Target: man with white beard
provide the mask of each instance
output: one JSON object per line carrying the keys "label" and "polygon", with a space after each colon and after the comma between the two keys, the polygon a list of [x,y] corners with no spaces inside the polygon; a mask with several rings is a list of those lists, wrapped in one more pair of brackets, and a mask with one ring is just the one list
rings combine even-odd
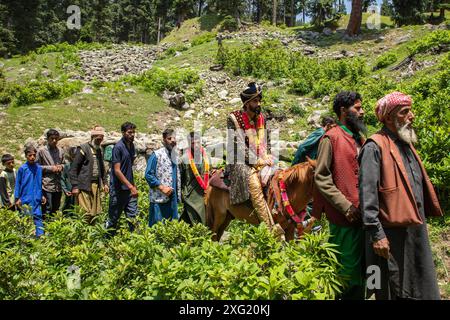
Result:
{"label": "man with white beard", "polygon": [[423,165],[413,145],[418,141],[413,128],[414,115],[411,110],[412,102],[411,97],[399,92],[393,92],[378,101],[375,112],[378,120],[384,124],[383,128],[367,140],[362,149],[359,158],[360,167],[359,180],[359,190],[360,208],[364,227],[366,231],[366,261],[368,273],[367,286],[369,296],[375,293],[376,299],[391,300],[404,299],[439,300],[440,296],[436,273],[429,241],[425,216],[441,216],[442,212],[436,194]]}

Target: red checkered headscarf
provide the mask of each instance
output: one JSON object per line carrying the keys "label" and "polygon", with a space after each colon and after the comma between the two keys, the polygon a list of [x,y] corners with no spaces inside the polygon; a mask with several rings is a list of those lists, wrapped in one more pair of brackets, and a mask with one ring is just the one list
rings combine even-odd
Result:
{"label": "red checkered headscarf", "polygon": [[377,117],[380,122],[384,122],[386,118],[396,107],[401,106],[409,106],[413,103],[411,97],[403,93],[399,92],[393,92],[378,100],[375,111]]}

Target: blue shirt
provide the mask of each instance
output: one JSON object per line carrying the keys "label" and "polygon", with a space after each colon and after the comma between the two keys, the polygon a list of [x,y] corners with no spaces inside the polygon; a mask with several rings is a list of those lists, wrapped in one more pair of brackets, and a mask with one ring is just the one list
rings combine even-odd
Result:
{"label": "blue shirt", "polygon": [[132,167],[136,157],[134,144],[132,142],[129,150],[123,137],[114,147],[112,151],[112,166],[111,173],[111,186],[116,190],[129,190],[129,188],[120,181],[114,172],[114,164],[120,163],[120,169],[129,182],[134,185],[134,180]]}
{"label": "blue shirt", "polygon": [[20,167],[17,173],[16,179],[15,194],[15,200],[21,199],[22,204],[30,204],[36,201],[41,201],[42,197],[42,167],[36,163],[32,165],[27,162]]}

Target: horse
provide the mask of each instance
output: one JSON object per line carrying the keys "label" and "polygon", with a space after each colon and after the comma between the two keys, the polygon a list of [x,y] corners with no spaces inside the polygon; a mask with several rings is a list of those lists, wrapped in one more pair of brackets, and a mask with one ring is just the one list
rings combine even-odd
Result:
{"label": "horse", "polygon": [[[280,176],[285,183],[287,195],[290,203],[295,213],[301,212],[312,198],[314,178],[314,172],[316,165],[316,160],[312,160],[308,158],[306,162],[301,163],[284,170],[278,170],[270,180],[267,201],[271,213],[276,203],[279,210],[283,205],[279,185]],[[206,219],[207,225],[213,233],[213,240],[219,241],[230,222],[234,219],[242,220],[257,226],[260,222],[249,201],[245,203],[234,205],[230,204],[230,197],[229,192],[224,189],[209,185],[205,196],[206,210]],[[280,224],[284,231],[286,240],[294,240],[296,225],[283,208],[273,215],[274,222]],[[313,217],[305,229],[305,233],[309,231],[315,219]]]}

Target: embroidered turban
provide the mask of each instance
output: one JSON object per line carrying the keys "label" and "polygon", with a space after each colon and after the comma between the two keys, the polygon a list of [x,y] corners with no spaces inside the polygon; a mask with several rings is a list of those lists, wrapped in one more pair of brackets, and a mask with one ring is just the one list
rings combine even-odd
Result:
{"label": "embroidered turban", "polygon": [[396,107],[400,106],[404,106],[411,105],[412,101],[411,97],[403,93],[399,92],[393,92],[378,100],[375,111],[377,117],[380,122],[384,122],[386,118]]}
{"label": "embroidered turban", "polygon": [[241,99],[243,103],[244,104],[252,100],[257,97],[260,97],[258,98],[262,99],[262,87],[254,82],[250,82],[252,83],[249,83],[247,88],[240,94]]}

